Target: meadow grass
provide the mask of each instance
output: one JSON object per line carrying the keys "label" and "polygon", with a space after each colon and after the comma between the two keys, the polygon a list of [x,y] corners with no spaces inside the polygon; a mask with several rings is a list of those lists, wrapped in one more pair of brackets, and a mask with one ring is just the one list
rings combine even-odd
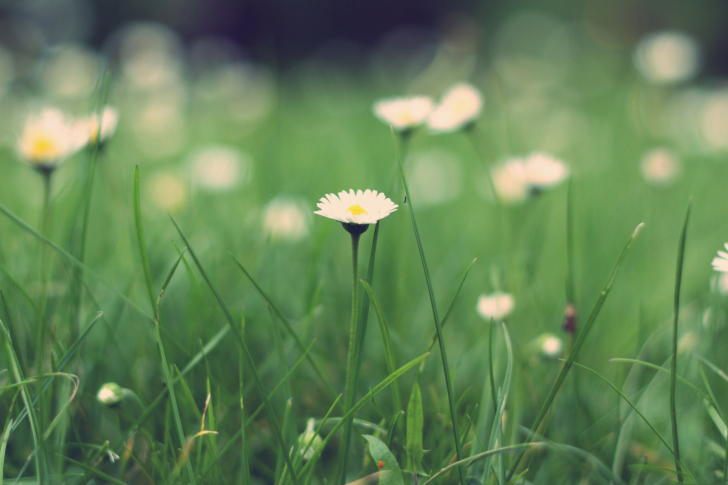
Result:
{"label": "meadow grass", "polygon": [[[630,77],[606,94],[575,104],[590,121],[558,153],[570,166],[573,178],[514,207],[488,199],[488,169],[508,155],[527,153],[538,139],[548,146],[543,119],[533,115],[504,139],[502,114],[509,108],[489,77],[482,83],[487,105],[470,131],[432,136],[420,128],[403,141],[371,115],[371,103],[384,93],[344,70],[333,81],[333,89],[312,90],[310,74],[280,73],[280,105],[246,132],[213,108],[190,102],[187,146],[175,155],[153,161],[135,148],[128,117],[104,148],[92,145],[56,171],[44,204],[44,179],[16,161],[11,149],[0,150],[0,266],[2,359],[0,374],[0,475],[7,483],[352,483],[587,483],[726,483],[726,401],[728,393],[725,298],[717,289],[709,262],[726,237],[721,209],[727,198],[720,182],[728,173],[719,156],[686,152],[684,175],[672,186],[659,188],[645,184],[635,163],[652,142],[628,129],[629,113],[615,112],[642,85]],[[153,177],[167,171],[187,175],[186,152],[208,142],[229,144],[250,154],[255,163],[250,181],[226,192],[203,191],[190,180],[184,206],[167,209],[158,206]],[[335,222],[311,215],[322,194],[351,188],[380,190],[400,207],[360,236],[357,271],[351,276],[350,236]],[[462,174],[459,193],[447,201],[430,204],[412,181],[412,157],[432,149],[448,150],[457,160]],[[283,194],[307,200],[306,234],[296,241],[278,238],[262,229],[266,203]],[[475,310],[478,294],[506,291],[515,296],[515,310],[502,321],[483,320]],[[101,83],[92,105],[129,103],[112,75]],[[548,331],[564,341],[561,359],[544,355],[537,342]],[[118,402],[100,402],[96,393],[110,381],[123,390]],[[562,332],[567,303],[576,308],[576,333]],[[341,444],[345,429],[351,429],[350,446]],[[311,417],[315,436],[303,434]],[[215,135],[202,128],[215,122]]]}

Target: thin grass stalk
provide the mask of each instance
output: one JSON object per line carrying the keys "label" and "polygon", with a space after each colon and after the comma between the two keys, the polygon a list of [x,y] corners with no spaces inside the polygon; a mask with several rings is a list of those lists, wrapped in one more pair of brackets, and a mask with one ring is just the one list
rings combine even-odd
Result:
{"label": "thin grass stalk", "polygon": [[[44,452],[42,444],[41,431],[38,425],[38,420],[34,406],[27,390],[27,386],[22,385],[22,397],[25,407],[28,411],[29,420],[31,428],[31,432],[34,444],[34,450],[33,455],[35,459],[37,485],[44,484],[47,474]],[[13,348],[10,333],[0,319],[0,329],[3,333],[5,349],[5,354],[8,360],[8,365],[12,370],[13,376],[18,384],[25,380],[17,355]]]}
{"label": "thin grass stalk", "polygon": [[674,296],[674,319],[673,324],[672,361],[670,387],[670,409],[671,415],[673,444],[675,452],[675,462],[678,481],[683,484],[683,478],[680,466],[680,458],[678,432],[677,424],[676,395],[677,368],[678,326],[680,302],[680,294],[687,230],[691,209],[692,200],[690,201],[687,209],[678,249],[675,289]]}
{"label": "thin grass stalk", "polygon": [[[107,101],[111,75],[109,70],[107,70],[103,79],[96,111],[98,120],[97,135],[92,145],[91,150],[86,177],[86,183],[83,201],[80,245],[78,256],[79,261],[83,262],[85,259],[85,253],[92,194],[95,177],[96,164],[100,149],[102,121],[104,109]],[[83,296],[82,272],[79,267],[75,267],[73,273],[74,288],[73,289],[73,305],[74,317],[71,323],[71,340],[75,340],[75,335],[80,324],[81,308]]]}
{"label": "thin grass stalk", "polygon": [[[400,156],[393,128],[390,127],[396,155],[405,192],[405,196],[409,202],[409,211],[412,225],[416,239],[426,280],[431,305],[437,333],[440,350],[447,393],[453,427],[453,431],[457,460],[461,460],[463,456],[461,447],[452,386],[450,379],[449,369],[445,347],[432,284],[428,268],[424,251],[418,229],[401,157]],[[465,475],[462,468],[458,466],[460,481],[461,485],[465,485]]]}
{"label": "thin grass stalk", "polygon": [[[39,306],[39,317],[38,339],[36,343],[37,374],[41,375],[44,371],[45,339],[45,334],[47,330],[47,299],[48,279],[50,276],[48,265],[49,254],[46,245],[41,245],[40,252],[40,274],[41,290]],[[41,231],[45,237],[50,238],[52,178],[52,171],[41,171],[43,183],[43,201]]]}
{"label": "thin grass stalk", "polygon": [[[346,373],[346,382],[344,396],[344,414],[349,411],[356,395],[356,380],[357,376],[355,359],[360,351],[361,339],[359,338],[357,312],[358,314],[358,249],[360,238],[360,234],[352,232],[351,236],[352,258],[352,306],[350,334]],[[339,455],[339,460],[341,468],[339,481],[340,485],[345,485],[346,479],[350,441],[353,427],[353,423],[350,419],[345,425],[340,446]]]}

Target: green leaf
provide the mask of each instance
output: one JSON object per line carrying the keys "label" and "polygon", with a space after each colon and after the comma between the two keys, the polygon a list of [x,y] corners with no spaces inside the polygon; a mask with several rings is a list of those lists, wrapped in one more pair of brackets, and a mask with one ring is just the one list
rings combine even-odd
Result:
{"label": "green leaf", "polygon": [[418,383],[415,380],[407,409],[406,424],[406,429],[407,443],[406,447],[407,459],[407,466],[406,470],[415,473],[425,474],[421,470],[421,464],[424,452],[423,449],[423,429],[424,423],[422,398]]}
{"label": "green leaf", "polygon": [[383,465],[379,473],[379,483],[383,485],[404,485],[404,480],[399,465],[387,446],[383,442],[371,435],[362,435],[369,442],[369,449],[372,456],[377,464],[381,461]]}

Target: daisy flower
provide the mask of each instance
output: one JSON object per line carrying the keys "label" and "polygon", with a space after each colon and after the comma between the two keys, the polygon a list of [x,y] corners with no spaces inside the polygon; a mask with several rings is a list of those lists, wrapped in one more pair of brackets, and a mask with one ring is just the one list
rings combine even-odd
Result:
{"label": "daisy flower", "polygon": [[101,116],[101,128],[99,137],[99,118],[97,112],[83,119],[79,120],[79,129],[84,130],[87,134],[89,143],[92,144],[98,140],[101,145],[114,134],[117,128],[119,119],[119,114],[117,110],[110,106],[105,106]]}
{"label": "daisy flower", "polygon": [[393,128],[399,131],[406,131],[422,124],[426,121],[433,108],[433,102],[429,97],[419,96],[395,98],[381,100],[375,103],[373,107],[373,111],[376,117],[386,124],[391,124]]}
{"label": "daisy flower", "polygon": [[563,341],[558,337],[550,333],[545,333],[538,340],[541,354],[545,357],[551,359],[559,358],[563,350]]}
{"label": "daisy flower", "polygon": [[332,193],[322,197],[317,205],[320,209],[313,213],[341,222],[349,232],[354,231],[362,233],[366,230],[369,224],[373,224],[387,216],[397,209],[398,205],[394,203],[382,193],[368,189],[364,191],[342,191],[337,195]]}
{"label": "daisy flower", "polygon": [[292,199],[287,197],[278,197],[269,203],[266,207],[263,214],[263,232],[273,240],[294,242],[300,240],[309,233],[310,213],[304,212],[305,205],[296,199]]}
{"label": "daisy flower", "polygon": [[482,294],[479,298],[477,304],[476,309],[480,316],[487,320],[493,320],[498,321],[502,320],[507,316],[511,314],[515,305],[515,300],[512,294],[500,292],[496,292],[490,295]]}
{"label": "daisy flower", "polygon": [[[714,258],[712,262],[713,268],[717,271],[724,272],[728,272],[728,253],[723,251],[718,251],[718,256]],[[728,243],[725,243],[726,250],[728,250]]]}
{"label": "daisy flower", "polygon": [[447,91],[443,97],[440,103],[432,112],[427,120],[428,126],[433,132],[449,132],[456,131],[474,122],[482,110],[483,100],[479,91],[471,85],[463,83],[454,86]]}
{"label": "daisy flower", "polygon": [[501,201],[506,204],[515,204],[523,202],[530,196],[530,188],[525,161],[521,158],[512,158],[492,168],[490,174],[496,194]]}
{"label": "daisy flower", "polygon": [[566,178],[569,174],[569,169],[564,163],[549,155],[544,153],[537,152],[530,155],[525,162],[525,169],[528,180],[532,190],[540,190],[552,187],[558,184]]}
{"label": "daisy flower", "polygon": [[47,108],[39,113],[28,117],[17,143],[17,149],[20,157],[37,170],[45,173],[49,173],[84,146],[87,141],[87,135],[80,131],[77,126],[59,110],[54,108]]}

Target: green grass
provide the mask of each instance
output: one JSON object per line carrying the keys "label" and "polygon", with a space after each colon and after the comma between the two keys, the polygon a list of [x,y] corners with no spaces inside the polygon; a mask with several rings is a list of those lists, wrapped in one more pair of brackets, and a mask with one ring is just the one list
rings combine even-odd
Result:
{"label": "green grass", "polygon": [[[378,456],[409,485],[420,470],[419,483],[519,484],[544,483],[726,483],[726,453],[728,304],[716,287],[710,261],[728,238],[725,153],[698,150],[664,135],[684,161],[682,177],[669,187],[650,186],[639,175],[638,159],[656,143],[630,111],[636,92],[646,95],[656,89],[614,66],[615,85],[595,94],[586,79],[565,79],[571,94],[547,85],[545,95],[503,85],[498,69],[479,70],[472,80],[486,95],[485,110],[471,132],[433,135],[419,129],[408,138],[401,170],[389,128],[371,116],[373,101],[404,90],[408,77],[382,87],[375,72],[338,71],[329,79],[315,69],[273,73],[281,101],[262,119],[242,122],[186,85],[185,140],[175,153],[155,160],[137,147],[134,112],[140,102],[114,73],[92,95],[69,108],[80,112],[107,99],[123,113],[118,133],[101,149],[85,149],[53,174],[51,222],[43,225],[43,178],[17,161],[12,147],[0,147],[0,321],[0,472],[7,483],[331,483],[340,477],[338,447],[347,422],[353,423],[345,473],[350,481],[378,472]],[[571,180],[515,207],[484,198],[489,168],[506,158],[535,150],[551,151],[571,166]],[[381,190],[400,208],[361,236],[358,275],[351,276],[350,237],[337,223],[312,214],[321,195],[351,188]],[[207,143],[227,144],[252,156],[252,178],[229,191],[209,192],[192,183],[187,156]],[[435,150],[449,152],[460,172],[459,190],[445,202],[431,204],[412,170],[412,157]],[[295,242],[273,237],[262,229],[266,205],[280,195],[300,198],[306,206],[306,234]],[[171,213],[156,203],[155,176],[168,172],[180,173],[188,187],[185,204]],[[474,311],[478,295],[499,290],[515,295],[515,311],[503,322],[487,322]],[[346,371],[352,313],[351,280],[361,289],[354,319],[362,346],[352,358],[357,382],[346,413]],[[536,343],[546,331],[560,336],[566,346],[562,361],[543,357]],[[305,461],[298,438],[312,417],[324,443]],[[108,408],[95,398],[100,386],[113,381],[129,392],[118,406]],[[567,302],[577,309],[577,334],[571,338],[561,331]],[[550,124],[552,115],[567,112],[581,121],[576,132]],[[685,206],[692,195],[688,238]],[[678,270],[675,275],[675,242],[680,240]],[[663,92],[665,105],[681,88]],[[644,220],[639,239],[629,235]]]}

